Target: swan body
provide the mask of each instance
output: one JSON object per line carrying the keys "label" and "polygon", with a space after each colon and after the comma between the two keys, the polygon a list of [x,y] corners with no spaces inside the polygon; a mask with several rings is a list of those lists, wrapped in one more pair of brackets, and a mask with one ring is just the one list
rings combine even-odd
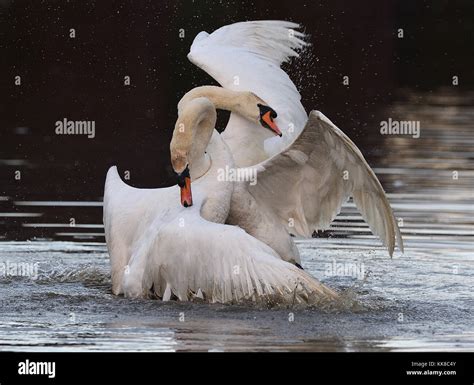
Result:
{"label": "swan body", "polygon": [[[282,63],[299,55],[297,51],[305,46],[305,35],[296,31],[298,24],[281,21],[254,21],[237,23],[223,27],[210,34],[201,31],[193,41],[188,58],[222,85],[222,91],[215,87],[199,87],[182,98],[186,101],[196,96],[207,96],[217,107],[232,111],[229,121],[222,135],[239,167],[253,167],[257,173],[257,182],[254,187],[244,183],[235,186],[228,222],[239,226],[277,251],[281,258],[300,265],[299,255],[290,234],[309,238],[314,231],[327,229],[341,209],[342,204],[351,196],[373,233],[379,236],[391,256],[397,243],[403,252],[403,244],[400,231],[382,186],[357,147],[344,133],[319,111],[313,111],[307,115],[300,101],[301,97],[296,87],[288,76],[280,67]],[[279,114],[274,121],[283,133],[282,137],[276,137],[260,127],[252,117],[252,108],[241,101],[238,95],[245,92],[257,95]]]}
{"label": "swan body", "polygon": [[[379,236],[391,255],[397,242],[402,251],[403,245],[398,227],[382,186],[353,142],[322,113],[313,110],[308,116],[301,104],[299,92],[280,65],[292,57],[305,45],[303,34],[294,30],[299,26],[293,23],[274,21],[235,23],[209,34],[201,33],[195,38],[188,57],[217,80],[223,87],[199,87],[185,95],[178,106],[178,118],[170,146],[172,166],[179,176],[179,185],[163,189],[136,189],[125,184],[120,178],[114,166],[108,171],[104,196],[104,221],[107,245],[111,259],[113,293],[129,296],[154,295],[164,300],[175,298],[182,300],[197,298],[211,302],[258,301],[276,297],[285,303],[297,301],[305,303],[337,298],[337,294],[299,268],[300,258],[291,235],[309,237],[314,230],[325,229],[339,212],[342,204],[351,196],[373,232]],[[225,168],[248,167],[257,173],[257,183],[219,180],[218,173]],[[231,110],[231,116],[224,133],[220,136],[215,130],[216,108]],[[278,137],[269,130],[262,129],[262,125],[278,133],[277,125],[284,136]]]}
{"label": "swan body", "polygon": [[164,300],[177,299],[182,301],[196,299],[212,302],[271,301],[285,304],[294,303],[312,303],[337,298],[337,294],[297,267],[282,260],[272,248],[237,227],[224,224],[230,210],[234,183],[217,179],[219,169],[226,166],[234,167],[233,159],[228,148],[218,133],[214,130],[215,110],[213,104],[204,98],[192,99],[180,112],[171,143],[171,160],[175,171],[181,172],[189,166],[193,189],[193,205],[183,208],[178,199],[181,190],[188,188],[175,186],[161,189],[138,189],[127,185],[120,179],[115,166],[109,169],[106,180],[104,198],[104,218],[105,232],[112,268],[112,289],[114,293],[132,297],[154,295]]}

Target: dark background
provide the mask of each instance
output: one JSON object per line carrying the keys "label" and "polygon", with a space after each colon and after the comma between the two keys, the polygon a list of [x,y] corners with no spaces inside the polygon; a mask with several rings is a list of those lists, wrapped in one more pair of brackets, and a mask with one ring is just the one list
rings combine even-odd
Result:
{"label": "dark background", "polygon": [[[361,147],[369,162],[386,151],[379,134],[379,113],[407,89],[429,93],[452,85],[452,75],[460,76],[456,92],[473,89],[474,83],[472,48],[474,22],[474,1],[230,1],[18,1],[0,0],[1,22],[0,86],[0,196],[5,200],[101,200],[106,171],[113,164],[118,165],[120,172],[129,171],[131,178],[128,183],[137,187],[160,187],[175,184],[169,162],[169,143],[176,116],[176,104],[183,94],[195,86],[215,83],[208,75],[187,60],[186,55],[196,34],[203,30],[210,32],[224,25],[239,21],[265,19],[283,19],[301,23],[313,46],[301,58],[284,66],[302,93],[303,103],[307,110],[317,109],[322,111]],[[71,120],[95,120],[97,137],[89,139],[85,136],[55,134],[55,122],[65,117]],[[227,114],[219,113],[219,128],[224,128]],[[350,76],[350,87],[341,84],[344,75]],[[15,75],[21,75],[22,86],[14,86]],[[123,86],[125,75],[131,76],[131,86]],[[398,28],[404,28],[404,39],[397,38]],[[21,180],[14,180],[15,169],[22,172]],[[77,30],[75,39],[69,37],[69,28]],[[371,140],[379,141],[381,146],[367,146]],[[178,37],[181,27],[185,32],[185,38]]]}

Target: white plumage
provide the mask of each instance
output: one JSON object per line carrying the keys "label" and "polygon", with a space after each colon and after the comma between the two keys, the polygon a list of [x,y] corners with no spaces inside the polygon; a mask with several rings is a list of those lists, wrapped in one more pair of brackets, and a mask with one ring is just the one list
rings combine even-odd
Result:
{"label": "white plumage", "polygon": [[281,224],[286,227],[288,232],[303,237],[311,237],[313,231],[327,229],[339,212],[343,203],[352,195],[356,205],[373,232],[379,236],[391,256],[394,250],[396,239],[401,250],[404,251],[400,232],[391,208],[380,183],[354,143],[326,117],[318,111],[312,111],[304,130],[288,149],[263,162],[258,165],[258,183],[248,188],[260,207],[267,207],[275,213]]}
{"label": "white plumage", "polygon": [[[223,27],[210,34],[201,31],[194,40],[188,55],[189,60],[212,76],[222,87],[235,91],[252,91],[279,113],[276,121],[283,133],[282,138],[272,137],[265,140],[264,146],[267,157],[277,154],[291,144],[303,128],[308,117],[300,101],[301,97],[293,82],[280,67],[282,63],[299,55],[297,51],[306,45],[303,34],[297,31],[299,24],[283,21],[253,21],[237,23]],[[258,125],[232,113],[223,135],[238,166],[249,166],[264,160],[265,158],[255,159],[248,142],[255,131],[261,129]]]}
{"label": "white plumage", "polygon": [[[193,206],[185,208],[179,203],[179,186],[161,189],[138,189],[127,185],[120,179],[115,166],[108,171],[105,187],[104,202],[104,220],[106,239],[111,261],[113,293],[130,297],[155,295],[164,300],[175,298],[182,301],[197,299],[223,303],[247,301],[280,304],[305,303],[318,303],[337,298],[337,294],[294,265],[284,261],[268,246],[237,227],[214,222],[227,215],[225,202],[229,201],[233,191],[231,182],[225,184],[217,179],[217,171],[226,166],[234,167],[228,148],[215,130],[207,147],[207,154],[211,160],[211,166],[206,173],[193,181]],[[210,221],[203,218],[204,206],[209,205],[220,208],[210,213]],[[197,141],[199,136],[207,137],[204,132],[197,132],[192,137]]]}
{"label": "white plumage", "polygon": [[[396,241],[403,252],[403,244],[398,226],[382,186],[357,147],[347,136],[319,111],[313,111],[308,117],[300,101],[301,97],[293,82],[280,67],[282,63],[298,55],[298,51],[305,46],[305,35],[297,31],[299,24],[282,21],[250,21],[225,26],[209,34],[203,32],[198,34],[192,45],[188,56],[191,61],[212,76],[225,88],[232,90],[252,91],[266,102],[279,114],[275,121],[283,133],[282,138],[273,137],[262,140],[257,133],[262,127],[233,112],[225,130],[222,135],[229,147],[238,167],[256,166],[258,170],[258,184],[246,189],[256,201],[252,206],[257,207],[264,215],[255,215],[253,221],[247,218],[243,222],[239,217],[240,213],[255,210],[242,205],[249,199],[235,199],[231,212],[231,223],[243,226],[246,231],[276,249],[284,259],[299,262],[299,257],[291,239],[281,242],[283,232],[277,227],[282,226],[292,234],[308,237],[316,230],[326,230],[339,212],[343,203],[351,196],[373,232],[379,236],[392,256]],[[235,84],[234,77],[238,77],[239,83]],[[257,151],[260,145],[265,151]]]}
{"label": "white plumage", "polygon": [[[298,54],[298,50],[305,46],[304,34],[297,31],[298,24],[278,21],[255,21],[224,26],[211,34],[202,32],[195,37],[188,58],[214,77],[225,89],[242,93],[218,92],[211,86],[192,91],[180,102],[179,115],[189,113],[194,108],[200,109],[197,128],[213,130],[213,123],[204,128],[203,122],[216,122],[210,99],[217,101],[233,112],[222,137],[216,132],[194,132],[192,137],[195,142],[209,141],[207,152],[189,163],[193,189],[193,206],[185,208],[179,204],[179,188],[175,186],[164,189],[137,189],[124,184],[114,166],[108,171],[104,196],[104,219],[106,239],[111,259],[113,292],[130,296],[156,295],[164,300],[175,298],[182,300],[200,299],[212,302],[273,301],[286,304],[295,302],[314,303],[338,297],[334,292],[291,263],[300,263],[299,255],[290,233],[307,237],[315,230],[327,228],[340,210],[342,204],[351,196],[374,233],[378,234],[392,256],[396,241],[403,251],[400,232],[382,187],[360,152],[351,140],[319,111],[312,111],[308,117],[300,101],[300,94],[289,77],[279,66]],[[257,185],[246,182],[222,182],[217,179],[218,168],[253,166],[257,172]],[[275,121],[283,133],[283,138],[267,135],[259,124],[256,103],[262,100],[279,113]],[[176,159],[185,167],[184,159],[197,148],[184,149],[184,142],[177,146],[180,152]],[[173,135],[174,144],[179,144],[179,135]]]}

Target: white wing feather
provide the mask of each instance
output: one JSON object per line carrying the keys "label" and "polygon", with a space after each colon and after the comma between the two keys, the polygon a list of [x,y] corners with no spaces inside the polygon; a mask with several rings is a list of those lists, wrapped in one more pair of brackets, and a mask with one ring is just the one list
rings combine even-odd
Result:
{"label": "white wing feather", "polygon": [[[307,115],[300,101],[301,97],[295,85],[284,71],[280,68],[281,64],[298,55],[298,51],[306,45],[303,33],[296,31],[298,24],[284,21],[249,21],[225,26],[209,34],[202,32],[196,36],[188,55],[189,60],[212,76],[222,87],[237,91],[251,91],[267,102],[278,114],[276,121],[284,136],[271,138],[265,141],[265,150],[268,156],[275,155],[287,147],[300,133],[307,119]],[[242,150],[237,154],[234,150],[245,146],[238,138],[245,138],[247,132],[262,128],[255,124],[239,118],[232,113],[229,122],[223,134],[224,139],[231,149],[237,164],[243,165],[247,159],[252,159],[251,155]]]}
{"label": "white wing feather", "polygon": [[336,293],[293,265],[281,260],[272,249],[237,227],[210,222],[200,217],[200,210],[207,193],[196,181],[193,193],[193,207],[184,208],[179,203],[179,191],[177,186],[163,189],[136,189],[124,183],[118,174],[116,167],[111,167],[107,175],[104,197],[104,221],[107,244],[111,261],[113,293],[132,297],[147,295],[152,290],[165,301],[175,295],[180,300],[189,300],[200,297],[210,302],[271,301],[287,304],[293,302],[315,303],[337,297]]}
{"label": "white wing feather", "polygon": [[238,48],[242,48],[277,65],[287,61],[292,57],[298,56],[297,50],[303,48],[307,43],[303,40],[305,36],[302,32],[296,30],[301,27],[296,23],[286,21],[272,20],[256,21],[240,22],[222,27],[210,34],[203,32],[199,33],[194,40],[191,49],[191,54],[196,49],[204,47],[222,46]]}
{"label": "white wing feather", "polygon": [[229,303],[246,301],[263,302],[273,301],[280,304],[299,303],[312,303],[337,298],[337,294],[297,267],[280,259],[272,249],[237,227],[209,222],[199,216],[199,209],[194,206],[183,211],[179,216],[185,225],[181,227],[177,218],[165,224],[161,223],[152,232],[155,237],[150,237],[151,233],[145,234],[142,246],[132,257],[129,266],[130,271],[124,278],[124,293],[128,296],[141,296],[149,293],[151,287],[157,296],[165,299],[171,295],[184,302],[200,297],[209,302]]}
{"label": "white wing feather", "polygon": [[115,294],[121,293],[121,285],[123,274],[136,246],[140,244],[136,242],[138,234],[145,232],[152,222],[158,219],[165,221],[168,216],[172,215],[169,202],[176,201],[179,194],[178,186],[156,189],[139,189],[131,187],[122,181],[114,165],[108,171],[105,184],[103,212],[103,217],[105,232],[105,236],[111,263],[112,289]]}
{"label": "white wing feather", "polygon": [[[258,165],[258,181],[255,186],[249,186],[249,190],[260,205],[269,205],[291,233],[309,238],[314,230],[323,230],[327,228],[340,211],[342,204],[351,196],[366,222],[374,233],[379,236],[391,256],[397,239],[399,248],[403,251],[403,244],[398,226],[382,186],[359,150],[349,138],[319,111],[312,111],[303,131],[293,144],[281,153]],[[294,227],[287,226],[291,217]]]}

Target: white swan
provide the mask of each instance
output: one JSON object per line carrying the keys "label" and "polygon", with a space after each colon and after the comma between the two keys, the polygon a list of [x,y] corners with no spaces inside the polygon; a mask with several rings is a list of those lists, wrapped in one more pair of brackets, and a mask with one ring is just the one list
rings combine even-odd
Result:
{"label": "white swan", "polygon": [[[293,265],[280,259],[274,250],[237,227],[223,224],[229,213],[234,183],[217,179],[218,169],[227,166],[234,167],[232,155],[220,136],[214,129],[216,114],[214,105],[206,98],[195,98],[180,109],[170,146],[173,169],[181,176],[180,185],[162,189],[139,189],[128,186],[120,179],[115,166],[109,169],[105,185],[104,200],[104,216],[105,234],[111,262],[113,293],[134,297],[153,294],[164,300],[175,298],[182,300],[197,298],[212,302],[263,301],[310,303],[337,298],[336,293]],[[181,193],[181,204],[177,199]],[[190,179],[193,187],[191,196]]]}
{"label": "white swan", "polygon": [[265,155],[255,161],[253,136],[257,133],[256,124],[232,112],[223,136],[232,153],[237,164],[242,167],[254,165],[287,148],[302,130],[307,120],[307,115],[300,101],[301,97],[295,85],[284,71],[280,68],[281,64],[298,55],[297,50],[307,45],[303,40],[305,35],[297,31],[298,24],[282,21],[251,21],[236,23],[219,28],[211,34],[200,32],[195,38],[188,54],[188,59],[209,74],[225,89],[235,91],[251,91],[267,102],[278,114],[277,123],[283,133],[282,139],[267,133],[265,144],[260,146]]}
{"label": "white swan", "polygon": [[[222,135],[230,149],[237,165],[242,167],[256,165],[259,180],[255,186],[237,186],[228,222],[242,227],[250,234],[271,246],[283,259],[299,264],[300,260],[297,250],[289,234],[308,237],[316,230],[326,230],[340,211],[343,203],[352,196],[357,207],[373,232],[379,236],[392,256],[396,242],[403,252],[403,244],[400,231],[382,186],[357,147],[348,137],[320,112],[312,111],[308,117],[300,101],[300,94],[288,76],[280,67],[281,63],[298,54],[296,50],[304,46],[303,34],[296,31],[299,26],[294,23],[278,21],[251,21],[224,26],[210,34],[201,31],[194,40],[188,58],[218,81],[226,91],[216,87],[201,87],[188,93],[183,99],[202,96],[209,98],[217,107],[232,111],[229,122]],[[272,122],[284,135],[280,138],[259,127],[259,122],[254,120],[251,106],[242,104],[237,96],[242,93],[256,94],[279,114]]]}

